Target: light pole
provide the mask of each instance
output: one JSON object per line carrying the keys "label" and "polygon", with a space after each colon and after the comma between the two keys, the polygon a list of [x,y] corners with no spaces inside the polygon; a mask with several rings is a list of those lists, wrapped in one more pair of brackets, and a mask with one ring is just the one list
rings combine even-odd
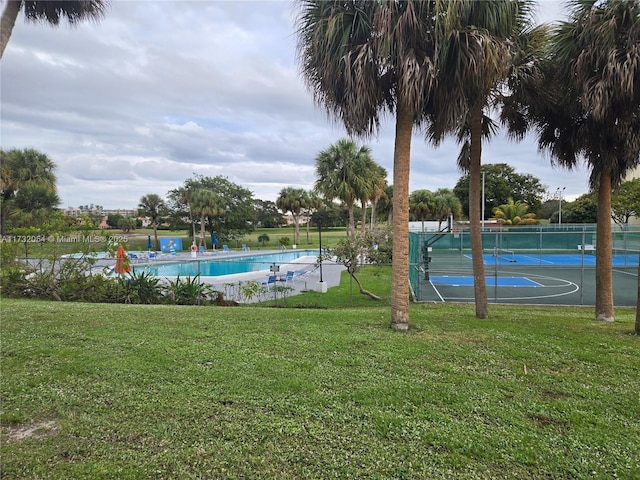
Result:
{"label": "light pole", "polygon": [[322,228],[322,218],[323,214],[320,212],[317,219],[319,238],[319,268],[320,278],[317,286],[319,293],[327,293],[327,286],[323,280],[323,272],[322,268],[323,264],[322,257],[322,238],[321,234]]}
{"label": "light pole", "polygon": [[558,224],[561,225],[562,223],[562,201],[563,193],[566,188],[567,187],[562,187],[562,189],[558,186],[556,193],[558,195],[559,203],[559,215],[558,220],[559,218]]}

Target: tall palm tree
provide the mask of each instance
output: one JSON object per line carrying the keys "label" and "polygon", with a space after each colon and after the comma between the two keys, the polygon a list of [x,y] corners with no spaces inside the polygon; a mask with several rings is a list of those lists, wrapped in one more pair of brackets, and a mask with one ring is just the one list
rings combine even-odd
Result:
{"label": "tall palm tree", "polygon": [[214,191],[204,188],[200,188],[195,190],[192,197],[192,207],[194,212],[200,216],[200,229],[199,244],[201,247],[204,243],[206,222],[211,221],[211,219],[224,213],[224,208],[221,206],[222,202],[218,194]]}
{"label": "tall palm tree", "polygon": [[592,0],[573,0],[570,19],[559,26],[553,35],[549,62],[546,66],[549,89],[548,102],[529,104],[529,116],[534,120],[538,131],[540,148],[550,152],[553,163],[570,169],[576,166],[580,159],[585,159],[591,171],[589,185],[598,194],[596,270],[596,302],[595,315],[597,320],[614,322],[611,220],[611,193],[622,181],[627,171],[640,164],[640,90],[637,85],[640,72],[640,1],[610,0],[603,2]]}
{"label": "tall palm tree", "polygon": [[56,177],[54,173],[55,165],[48,156],[33,149],[13,149],[8,151],[0,150],[0,235],[6,235],[6,222],[12,202],[20,190],[28,189],[45,190],[56,194]]}
{"label": "tall palm tree", "polygon": [[435,199],[432,191],[424,189],[414,191],[410,194],[409,203],[409,207],[411,212],[417,220],[422,222],[422,231],[424,231],[424,221],[429,219],[433,214],[435,210]]}
{"label": "tall palm tree", "polygon": [[280,192],[276,200],[276,206],[284,212],[289,212],[292,214],[295,231],[295,235],[294,244],[300,244],[299,222],[301,213],[308,205],[308,194],[303,188],[285,187]]}
{"label": "tall palm tree", "polygon": [[27,21],[36,22],[41,21],[57,27],[61,18],[66,18],[70,24],[74,25],[82,21],[89,19],[96,21],[103,17],[109,2],[108,0],[8,0],[0,20],[0,60],[3,55],[19,13],[22,8]]}
{"label": "tall palm tree", "polygon": [[367,182],[367,170],[373,161],[370,156],[370,148],[366,146],[358,147],[355,142],[347,139],[341,139],[319,153],[316,158],[316,179],[314,187],[315,191],[324,196],[327,201],[331,201],[336,198],[344,202],[348,210],[349,220],[348,232],[352,239],[356,238],[354,210],[356,200],[361,197],[366,188]]}
{"label": "tall palm tree", "polygon": [[157,252],[160,248],[159,241],[157,232],[158,220],[161,215],[163,215],[166,209],[166,205],[163,199],[159,195],[151,193],[153,194],[148,194],[141,197],[138,207],[140,214],[150,217],[154,232],[154,238]]}
{"label": "tall palm tree", "polygon": [[352,0],[344,1],[302,0],[298,23],[298,48],[302,73],[318,104],[323,105],[329,113],[342,121],[348,133],[367,136],[375,132],[379,126],[379,115],[386,110],[395,113],[393,224],[394,235],[392,269],[391,327],[395,329],[407,330],[409,322],[408,204],[411,137],[414,126],[419,120],[435,71],[433,60],[435,51],[435,1],[408,1],[382,0],[377,2]]}
{"label": "tall palm tree", "polygon": [[439,72],[437,88],[438,94],[434,96],[434,104],[430,112],[434,123],[429,136],[437,140],[448,132],[457,131],[459,139],[464,137],[463,131],[468,127],[468,156],[463,154],[459,159],[468,159],[468,165],[460,164],[462,168],[467,167],[470,176],[469,191],[469,211],[476,317],[485,318],[489,316],[482,250],[481,223],[481,175],[482,137],[490,129],[485,113],[493,104],[510,73],[517,37],[531,25],[531,1],[496,0],[491,2],[481,2],[473,0],[459,0],[454,2],[442,2],[442,15],[446,18],[438,59]]}

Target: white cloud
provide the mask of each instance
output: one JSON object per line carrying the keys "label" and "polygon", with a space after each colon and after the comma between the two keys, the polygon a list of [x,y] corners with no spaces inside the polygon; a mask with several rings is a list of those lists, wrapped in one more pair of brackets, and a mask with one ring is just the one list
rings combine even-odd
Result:
{"label": "white cloud", "polygon": [[[92,203],[111,208],[134,208],[144,193],[165,194],[195,174],[222,175],[254,192],[257,198],[274,200],[284,186],[311,188],[314,182],[314,159],[318,152],[345,135],[344,129],[316,107],[297,70],[295,45],[294,10],[289,1],[205,1],[113,2],[103,21],[53,29],[41,24],[26,24],[20,16],[2,61],[2,148],[35,148],[50,155],[58,166],[59,192],[65,207]],[[586,192],[587,171],[568,172],[551,168],[549,160],[538,154],[532,138],[516,145],[501,135],[483,147],[483,163],[505,162],[514,166],[518,172],[534,174],[552,191],[565,186],[567,198]],[[461,174],[456,169],[457,144],[448,140],[438,149],[426,144],[418,131],[412,143],[411,189],[453,187]],[[369,143],[375,159],[385,167],[392,178],[394,124],[386,118],[377,137],[359,143]],[[558,19],[561,11],[559,2],[548,1],[540,5],[540,21]]]}

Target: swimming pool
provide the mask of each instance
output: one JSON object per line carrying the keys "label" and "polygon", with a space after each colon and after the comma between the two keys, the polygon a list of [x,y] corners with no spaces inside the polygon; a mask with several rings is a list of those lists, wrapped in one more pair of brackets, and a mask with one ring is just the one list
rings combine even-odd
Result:
{"label": "swimming pool", "polygon": [[133,266],[135,272],[146,272],[156,276],[174,277],[178,276],[194,276],[200,274],[200,276],[219,276],[265,270],[269,270],[270,266],[274,264],[279,265],[290,263],[297,259],[307,256],[317,256],[317,250],[297,250],[285,252],[226,258],[219,256],[212,259],[186,260],[188,261],[153,265]]}

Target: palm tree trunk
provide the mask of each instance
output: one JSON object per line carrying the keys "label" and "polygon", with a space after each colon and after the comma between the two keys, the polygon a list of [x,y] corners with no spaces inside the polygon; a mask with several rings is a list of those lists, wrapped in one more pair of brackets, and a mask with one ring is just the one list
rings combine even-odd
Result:
{"label": "palm tree trunk", "polygon": [[293,219],[294,223],[294,227],[295,235],[294,242],[296,245],[300,244],[299,237],[299,219],[298,215],[292,214]]}
{"label": "palm tree trunk", "polygon": [[611,197],[611,176],[609,172],[603,172],[600,177],[598,193],[597,234],[596,265],[596,320],[608,322],[614,322],[613,288],[612,265]]}
{"label": "palm tree trunk", "polygon": [[413,116],[410,108],[399,98],[397,109],[394,155],[393,183],[394,187],[392,229],[393,235],[392,276],[391,314],[391,327],[396,330],[407,330],[409,326],[409,258],[408,245],[409,194],[410,160],[411,138],[413,126]]}
{"label": "palm tree trunk", "polygon": [[159,241],[157,231],[157,223],[155,220],[153,224],[154,232],[154,236],[156,248],[156,251],[160,252],[160,248]]}
{"label": "palm tree trunk", "polygon": [[361,231],[363,234],[366,230],[366,223],[367,225],[366,218],[366,202],[364,201],[361,202],[362,206],[362,220]]}
{"label": "palm tree trunk", "polygon": [[353,202],[348,205],[349,223],[349,229],[350,235],[353,240],[355,240],[356,236],[355,224],[354,211],[354,204]]}
{"label": "palm tree trunk", "polygon": [[14,26],[22,4],[22,0],[9,0],[3,12],[0,22],[0,59],[1,59],[11,36],[12,32]]}
{"label": "palm tree trunk", "polygon": [[[200,235],[199,244],[201,245],[204,238],[205,228],[205,221],[206,217],[204,213],[201,214],[200,231]],[[194,244],[195,242],[195,237],[193,240]]]}
{"label": "palm tree trunk", "polygon": [[372,202],[371,212],[370,221],[370,229],[373,231],[375,227],[375,214],[377,202],[377,200],[376,200]]}
{"label": "palm tree trunk", "polygon": [[481,228],[481,159],[482,109],[478,107],[473,107],[470,120],[471,124],[471,134],[469,180],[469,209],[470,231],[473,270],[476,317],[482,319],[489,317],[484,267]]}

